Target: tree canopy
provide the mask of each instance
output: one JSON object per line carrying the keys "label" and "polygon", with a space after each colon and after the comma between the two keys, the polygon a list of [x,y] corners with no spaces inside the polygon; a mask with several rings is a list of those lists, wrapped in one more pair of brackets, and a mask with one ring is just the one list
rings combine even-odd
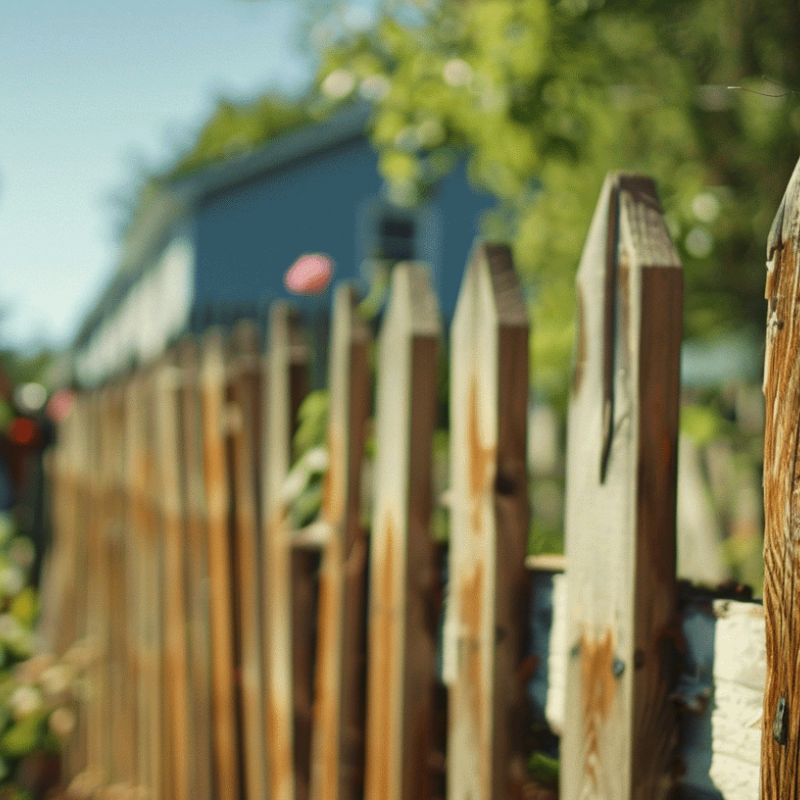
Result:
{"label": "tree canopy", "polygon": [[501,209],[486,219],[487,234],[510,238],[535,306],[533,358],[537,385],[558,393],[564,386],[564,365],[572,344],[572,282],[588,224],[606,171],[616,169],[642,171],[656,178],[672,232],[686,267],[687,292],[686,331],[691,336],[712,336],[735,329],[763,326],[763,264],[767,231],[798,153],[795,145],[800,119],[796,96],[780,87],[800,86],[800,69],[795,43],[800,32],[799,10],[782,3],[723,0],[661,3],[626,0],[446,0],[420,8],[417,24],[402,24],[387,12],[373,29],[340,42],[325,54],[316,86],[333,104],[358,93],[376,103],[372,138],[380,153],[381,171],[398,202],[415,202],[431,191],[460,154],[467,156],[472,180],[498,197]]}
{"label": "tree canopy", "polygon": [[533,353],[536,385],[551,395],[564,391],[572,336],[574,273],[604,174],[611,169],[642,171],[656,179],[673,236],[683,258],[687,283],[685,324],[688,336],[713,336],[726,331],[763,327],[763,268],[766,234],[797,156],[800,109],[796,94],[781,87],[800,87],[800,9],[776,0],[508,0],[419,0],[403,5],[387,0],[372,26],[341,27],[342,35],[325,45],[310,95],[292,103],[272,97],[245,106],[223,103],[199,136],[196,147],[177,161],[167,178],[266,140],[357,99],[374,104],[371,134],[390,196],[399,203],[416,204],[435,192],[437,181],[465,157],[472,182],[498,197],[499,207],[485,218],[486,235],[510,239],[535,310]]}

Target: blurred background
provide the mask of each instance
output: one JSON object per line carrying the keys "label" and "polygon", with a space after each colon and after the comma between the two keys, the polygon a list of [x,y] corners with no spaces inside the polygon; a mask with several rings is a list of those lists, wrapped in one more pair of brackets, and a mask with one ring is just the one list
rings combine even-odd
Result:
{"label": "blurred background", "polygon": [[[683,574],[701,582],[761,585],[761,457],[765,252],[767,233],[798,155],[800,67],[800,8],[777,0],[464,0],[329,2],[272,0],[144,0],[131,6],[82,0],[65,6],[10,0],[0,23],[0,404],[0,502],[21,535],[40,544],[45,537],[40,454],[54,436],[52,426],[69,409],[70,393],[154,357],[182,332],[245,315],[261,316],[270,300],[289,294],[283,274],[304,251],[329,253],[335,279],[359,280],[378,314],[386,271],[398,260],[421,258],[430,262],[446,316],[451,313],[470,239],[477,233],[511,242],[532,312],[532,553],[562,548],[564,419],[574,331],[574,274],[604,175],[613,168],[640,171],[654,177],[685,269],[686,293],[679,511]],[[325,315],[330,296],[328,290],[295,299],[311,315]]]}

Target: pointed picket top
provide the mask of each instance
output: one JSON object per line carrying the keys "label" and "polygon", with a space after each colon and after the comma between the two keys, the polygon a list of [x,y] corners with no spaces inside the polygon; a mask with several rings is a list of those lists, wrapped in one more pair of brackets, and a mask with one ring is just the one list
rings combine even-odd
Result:
{"label": "pointed picket top", "polygon": [[190,703],[189,708],[190,722],[186,747],[191,751],[193,763],[189,778],[191,796],[200,800],[209,800],[213,795],[213,762],[211,708],[211,658],[208,583],[208,551],[202,452],[200,377],[200,355],[197,340],[187,336],[178,345],[177,359],[183,374],[180,395],[180,460],[184,477],[186,537],[185,541],[188,618],[187,643],[192,657],[188,659]]}
{"label": "pointed picket top", "polygon": [[437,356],[441,326],[438,306],[426,265],[405,263],[393,268],[390,298],[380,334],[377,364],[376,457],[373,480],[374,496],[371,544],[366,762],[365,769],[365,800],[427,800],[433,789],[430,772],[433,728],[433,699],[436,674],[436,631],[429,622],[436,617],[430,605],[435,595],[435,567],[430,525],[432,502],[432,446],[436,414]]}
{"label": "pointed picket top", "polygon": [[238,740],[235,678],[234,625],[232,610],[231,561],[229,534],[230,495],[226,465],[225,408],[226,377],[223,336],[220,330],[213,329],[206,333],[202,344],[200,377],[202,418],[202,451],[207,524],[209,583],[212,706],[213,724],[213,753],[215,761],[215,796],[220,800],[233,800],[240,797],[238,757],[239,744]]}
{"label": "pointed picket top", "polygon": [[261,799],[268,794],[265,768],[267,731],[263,705],[262,597],[259,564],[258,473],[260,466],[260,455],[257,451],[261,425],[262,360],[258,328],[252,320],[241,320],[233,327],[226,355],[226,429],[229,454],[228,468],[232,490],[233,534],[232,562],[235,578],[233,585],[235,600],[238,689],[241,699],[240,706],[242,746],[248,755],[244,763],[245,797],[249,800]]}
{"label": "pointed picket top", "polygon": [[451,485],[448,607],[445,625],[444,674],[450,688],[448,755],[448,797],[452,800],[477,800],[521,796],[525,775],[522,728],[524,701],[519,674],[523,646],[528,578],[524,567],[529,519],[526,455],[528,395],[528,321],[520,283],[514,271],[509,247],[498,244],[478,244],[473,250],[462,283],[451,331],[450,432],[450,465]]}
{"label": "pointed picket top", "polygon": [[356,291],[348,285],[342,285],[335,291],[330,343],[328,445],[329,465],[323,488],[322,516],[331,531],[323,554],[319,583],[319,604],[315,707],[312,751],[311,800],[354,800],[362,791],[364,731],[363,628],[367,542],[360,521],[361,495],[361,474],[370,401],[370,382],[368,348],[371,336],[368,327],[358,314]]}
{"label": "pointed picket top", "polygon": [[[268,770],[271,800],[307,800],[310,747],[308,733],[312,684],[310,658],[302,666],[296,663],[297,642],[302,641],[309,656],[313,643],[307,638],[314,629],[310,605],[304,607],[306,616],[302,624],[293,625],[298,609],[293,592],[298,588],[295,583],[302,583],[310,595],[312,575],[293,575],[292,543],[283,486],[291,465],[291,441],[297,407],[305,390],[305,380],[300,380],[308,366],[308,350],[302,340],[299,315],[286,303],[276,303],[270,309],[266,353],[266,376],[263,406],[262,485],[263,508],[262,521],[262,571],[264,591],[266,644],[264,653],[265,689],[264,702],[267,722]],[[306,717],[299,726],[295,719],[296,708],[303,703]]]}
{"label": "pointed picket top", "polygon": [[799,723],[800,691],[796,678],[796,654],[800,648],[796,586],[800,580],[800,552],[797,545],[797,519],[800,512],[797,469],[798,441],[800,434],[800,367],[797,356],[800,345],[800,303],[798,299],[798,285],[800,281],[800,160],[791,177],[770,234],[767,251],[767,274],[765,295],[768,302],[764,383],[765,408],[764,490],[765,532],[764,553],[765,567],[764,584],[767,672],[764,702],[761,756],[761,800],[797,800],[800,774],[800,727]]}
{"label": "pointed picket top", "polygon": [[575,367],[568,420],[566,534],[569,591],[567,695],[577,698],[566,709],[562,753],[564,799],[598,795],[613,800],[632,797],[661,797],[668,785],[675,720],[668,695],[671,681],[667,639],[676,615],[675,548],[675,507],[682,295],[681,264],[668,236],[652,181],[639,175],[615,174],[607,178],[591,225],[577,277],[577,323]]}
{"label": "pointed picket top", "polygon": [[155,369],[153,377],[155,470],[157,474],[163,573],[163,606],[164,654],[163,677],[164,683],[165,751],[168,755],[167,771],[170,777],[166,791],[177,800],[189,800],[190,753],[185,749],[189,726],[188,716],[186,626],[184,558],[184,534],[181,474],[178,458],[179,440],[178,393],[182,376],[171,355],[167,355]]}

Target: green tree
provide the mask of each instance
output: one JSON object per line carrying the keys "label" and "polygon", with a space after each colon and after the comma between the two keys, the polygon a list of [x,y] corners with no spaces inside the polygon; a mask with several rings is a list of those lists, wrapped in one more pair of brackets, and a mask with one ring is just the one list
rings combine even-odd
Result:
{"label": "green tree", "polygon": [[[511,239],[535,307],[533,353],[536,384],[553,395],[563,394],[572,343],[572,281],[588,224],[605,172],[619,168],[647,172],[657,180],[672,232],[685,261],[687,285],[686,334],[712,336],[732,329],[763,326],[763,269],[766,235],[796,157],[800,110],[794,96],[759,78],[763,73],[784,86],[800,86],[800,63],[794,44],[800,31],[799,11],[782,3],[721,0],[664,3],[623,0],[446,0],[416,5],[417,22],[403,24],[388,9],[371,30],[344,38],[324,54],[316,85],[323,106],[334,107],[359,95],[374,102],[372,138],[380,153],[380,168],[397,202],[414,203],[427,196],[459,157],[467,157],[472,180],[498,197],[500,209],[486,218],[486,233]],[[782,97],[727,89],[731,83]]]}

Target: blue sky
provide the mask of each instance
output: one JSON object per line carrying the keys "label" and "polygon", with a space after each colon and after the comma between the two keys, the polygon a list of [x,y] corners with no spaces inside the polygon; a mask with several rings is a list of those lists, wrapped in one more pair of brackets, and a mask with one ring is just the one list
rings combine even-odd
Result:
{"label": "blue sky", "polygon": [[245,100],[269,88],[298,91],[310,77],[311,58],[297,47],[298,5],[288,0],[110,0],[74,0],[66,4],[51,0],[4,0],[0,23],[0,336],[0,346],[32,347],[41,342],[68,343],[82,316],[115,268],[117,253],[114,225],[117,215],[109,196],[131,187],[140,167],[163,164],[188,142],[222,95]]}

